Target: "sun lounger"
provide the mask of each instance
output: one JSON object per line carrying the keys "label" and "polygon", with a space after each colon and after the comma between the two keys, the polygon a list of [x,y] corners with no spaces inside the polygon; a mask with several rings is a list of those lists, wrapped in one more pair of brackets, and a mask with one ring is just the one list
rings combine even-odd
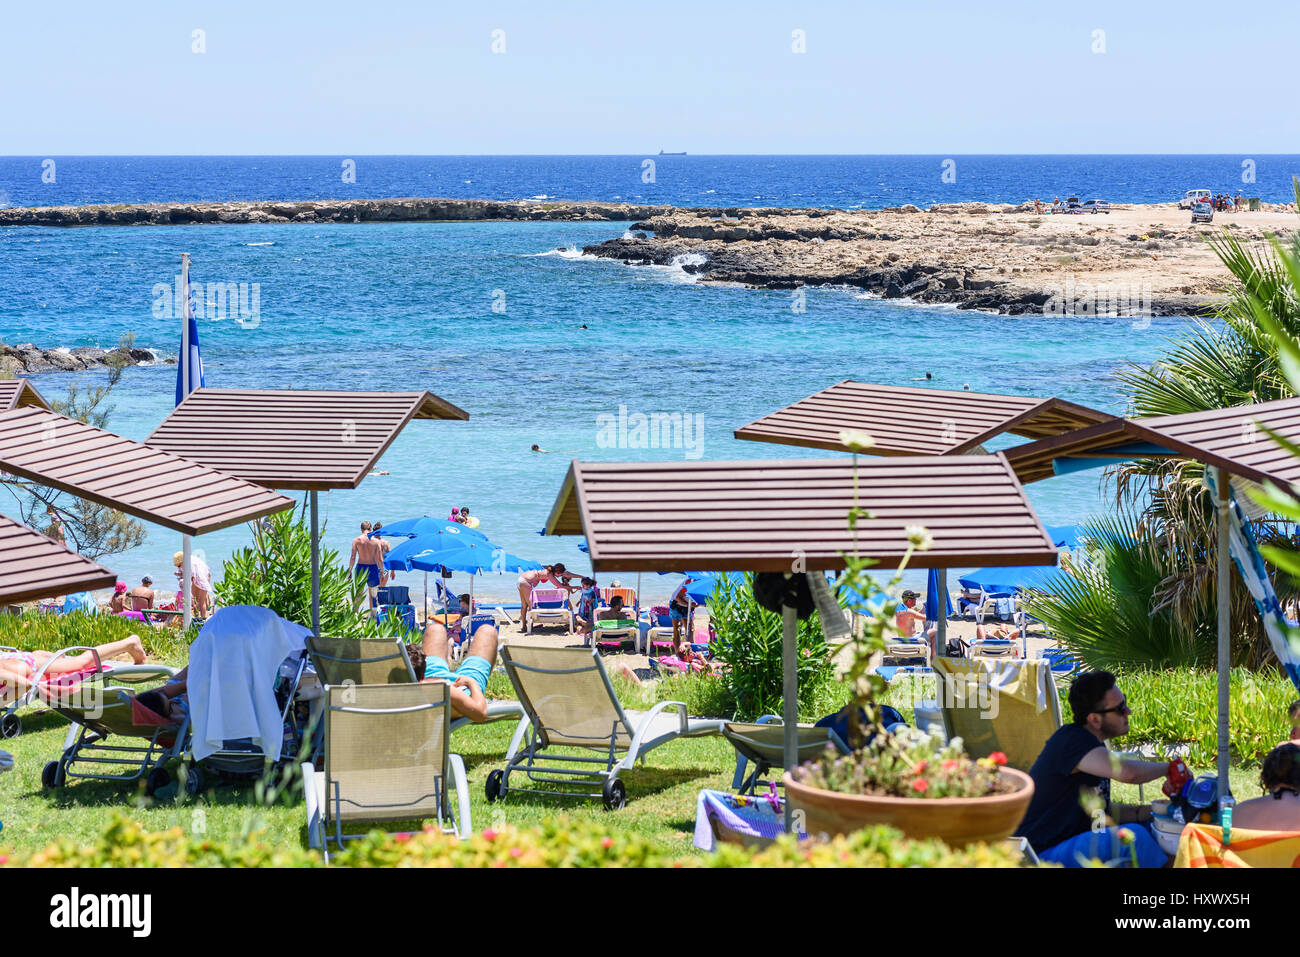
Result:
{"label": "sun lounger", "polygon": [[611,608],[612,599],[617,596],[623,598],[623,608],[631,613],[630,617],[634,619],[639,617],[638,597],[635,589],[626,587],[609,587],[602,590],[602,608]]}
{"label": "sun lounger", "polygon": [[654,606],[649,609],[649,620],[650,626],[646,636],[645,652],[653,655],[658,651],[671,651],[673,647],[673,630],[670,612],[668,606]]}
{"label": "sun lounger", "polygon": [[[61,787],[72,778],[127,782],[147,776],[147,794],[168,782],[163,766],[187,750],[189,739],[189,718],[177,723],[153,714],[133,699],[139,689],[104,683],[108,672],[102,672],[73,688],[64,688],[40,698],[56,712],[71,722],[60,756],[42,769],[42,785],[47,788]],[[176,669],[159,665],[124,665],[111,671],[113,681],[150,682],[174,676]]]}
{"label": "sun lounger", "polygon": [[915,639],[896,639],[887,641],[884,656],[886,660],[892,660],[905,664],[917,664],[924,665],[929,662],[931,649],[929,643],[923,638]]}
{"label": "sun lounger", "polygon": [[[513,735],[504,769],[491,772],[485,789],[490,802],[505,797],[511,790],[586,798],[600,797],[608,809],[622,808],[626,800],[626,787],[619,777],[653,749],[678,738],[720,733],[725,722],[688,717],[684,702],[661,701],[646,713],[624,710],[616,695],[602,661],[595,650],[510,645],[500,651],[507,672],[525,712]],[[524,773],[531,782],[596,787],[592,790],[544,791],[510,786],[511,774]]]}
{"label": "sun lounger", "polygon": [[[764,715],[753,723],[727,722],[721,732],[738,754],[732,787],[739,795],[753,794],[758,786],[766,786],[769,782],[761,780],[772,768],[783,769],[784,753],[784,725],[780,716]],[[842,738],[831,728],[802,723],[798,725],[797,740],[798,761],[802,763],[817,757],[828,747],[837,748],[841,754],[849,754],[849,748]],[[746,778],[745,771],[751,762],[755,766]]]}
{"label": "sun lounger", "polygon": [[[407,684],[326,686],[324,769],[318,772],[312,762],[302,763],[309,844],[328,855],[331,841],[341,849],[346,840],[357,835],[344,835],[344,824],[436,818],[443,831],[466,838],[472,830],[467,781],[462,757],[449,751],[450,723],[449,687],[442,682]],[[454,787],[456,797],[454,813],[450,793]]]}
{"label": "sun lounger", "polygon": [[934,662],[940,683],[938,699],[947,738],[962,737],[968,754],[975,758],[986,757],[997,751],[1004,752],[1010,767],[1028,772],[1048,739],[1061,725],[1061,709],[1057,687],[1051,675],[1050,663],[1043,659],[998,660],[986,658],[964,659],[941,657]]}
{"label": "sun lounger", "polygon": [[594,623],[593,634],[593,641],[596,648],[607,651],[618,651],[629,641],[635,650],[640,642],[640,629],[638,621],[627,619],[599,619]]}
{"label": "sun lounger", "polygon": [[534,589],[531,594],[530,606],[525,623],[525,633],[530,633],[534,627],[540,625],[545,626],[564,625],[567,631],[572,631],[574,626],[574,618],[572,610],[569,605],[567,592],[561,589]]}
{"label": "sun lounger", "polygon": [[992,658],[1017,658],[1019,650],[1018,643],[1010,639],[988,638],[984,639],[976,639],[971,642],[968,649],[968,657],[973,658],[981,657]]}
{"label": "sun lounger", "polygon": [[319,681],[322,685],[414,683],[416,678],[403,642],[398,638],[382,639],[333,638],[322,636],[308,636],[306,643],[309,655]]}

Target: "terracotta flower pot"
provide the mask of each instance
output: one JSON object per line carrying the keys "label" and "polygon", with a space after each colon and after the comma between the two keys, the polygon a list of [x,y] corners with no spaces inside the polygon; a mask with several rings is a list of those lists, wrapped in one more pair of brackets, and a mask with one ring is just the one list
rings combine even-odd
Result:
{"label": "terracotta flower pot", "polygon": [[810,787],[795,781],[788,771],[784,776],[785,793],[793,808],[805,814],[805,830],[811,835],[843,835],[874,824],[889,824],[911,838],[939,838],[955,848],[978,841],[993,842],[1011,836],[1022,820],[1034,791],[1032,779],[1022,771],[1003,767],[998,769],[1000,776],[1016,785],[1015,791],[985,797],[928,799],[854,795]]}

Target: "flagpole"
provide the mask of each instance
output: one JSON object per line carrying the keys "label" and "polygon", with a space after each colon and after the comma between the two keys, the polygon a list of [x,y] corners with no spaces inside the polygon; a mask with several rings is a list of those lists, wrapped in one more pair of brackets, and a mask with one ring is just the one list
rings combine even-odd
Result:
{"label": "flagpole", "polygon": [[[182,253],[182,334],[181,365],[180,370],[183,393],[182,398],[191,391],[190,348],[189,328],[190,324],[189,253]],[[183,611],[182,628],[187,631],[192,621],[192,535],[184,534],[183,541],[182,607]]]}

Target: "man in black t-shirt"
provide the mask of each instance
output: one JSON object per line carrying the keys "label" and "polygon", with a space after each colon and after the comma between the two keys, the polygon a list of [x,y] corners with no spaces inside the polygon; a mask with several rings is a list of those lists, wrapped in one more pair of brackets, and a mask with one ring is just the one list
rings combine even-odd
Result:
{"label": "man in black t-shirt", "polygon": [[1104,742],[1128,733],[1130,709],[1112,674],[1100,671],[1083,673],[1074,680],[1068,696],[1075,720],[1052,734],[1030,771],[1036,789],[1017,834],[1026,837],[1041,860],[1075,867],[1089,859],[1110,860],[1128,853],[1119,840],[1119,824],[1134,835],[1139,867],[1163,867],[1169,860],[1143,822],[1151,821],[1149,806],[1113,805],[1110,801],[1110,782],[1146,783],[1168,775],[1168,764],[1123,758],[1107,750]]}

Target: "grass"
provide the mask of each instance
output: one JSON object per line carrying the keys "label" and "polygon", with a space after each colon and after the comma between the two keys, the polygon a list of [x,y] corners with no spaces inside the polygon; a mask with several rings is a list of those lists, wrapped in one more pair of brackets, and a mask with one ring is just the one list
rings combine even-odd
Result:
{"label": "grass", "polygon": [[[177,826],[190,833],[198,829],[214,840],[238,841],[254,829],[265,828],[267,842],[305,844],[305,814],[299,797],[292,806],[256,807],[253,783],[223,783],[196,800],[176,795],[174,783],[151,800],[143,796],[143,785],[77,781],[50,793],[41,788],[41,768],[60,754],[68,725],[59,715],[26,713],[23,734],[2,744],[15,758],[15,768],[0,779],[0,853],[43,848],[61,835],[88,842],[106,827],[114,815],[125,811],[151,831]],[[648,836],[673,853],[692,853],[697,792],[704,788],[730,789],[736,754],[721,737],[684,739],[662,746],[624,778],[628,791],[628,806],[617,812],[606,812],[598,799],[588,801],[513,793],[503,802],[488,804],[484,789],[488,773],[504,766],[504,756],[516,723],[505,721],[487,725],[467,727],[457,732],[452,743],[465,762],[469,782],[472,825],[478,830],[501,823],[535,825],[547,818],[616,820],[620,826]],[[618,691],[629,707],[649,705],[654,688],[622,685]],[[488,693],[501,697],[509,684],[501,674],[494,674]]]}
{"label": "grass", "polygon": [[[252,782],[226,783],[195,800],[176,795],[174,784],[152,799],[144,798],[142,785],[81,781],[48,793],[39,781],[43,766],[60,754],[68,725],[60,716],[28,712],[23,715],[24,734],[0,744],[15,756],[14,770],[0,777],[0,853],[42,848],[61,836],[88,843],[106,827],[114,815],[125,811],[150,831],[179,826],[188,833],[200,832],[213,839],[237,842],[256,829],[263,829],[268,843],[305,845],[304,811],[299,797],[290,805],[257,806]],[[692,854],[696,797],[701,788],[729,789],[736,759],[731,747],[720,737],[685,739],[661,747],[624,778],[628,791],[628,805],[619,812],[606,812],[598,801],[512,793],[504,802],[487,803],[484,787],[489,772],[502,767],[514,721],[463,728],[452,741],[465,762],[469,781],[472,822],[476,830],[505,823],[527,826],[553,817],[562,821],[603,820],[649,837],[671,853]],[[1177,674],[1161,682],[1157,677],[1125,678],[1135,705],[1134,730],[1142,728],[1143,701],[1157,702],[1162,720],[1170,720],[1171,706],[1164,697],[1175,685],[1189,691],[1188,720],[1204,721],[1201,684],[1213,676],[1195,676],[1195,682]],[[695,714],[714,694],[700,678],[680,677],[652,685],[636,685],[614,678],[619,695],[628,708],[646,708],[659,699],[686,700]],[[913,702],[934,697],[933,678],[899,677],[890,687],[883,702],[894,706],[913,724]],[[1234,792],[1242,800],[1259,794],[1257,769],[1237,765],[1230,772]],[[494,672],[488,691],[490,697],[510,697],[508,680]],[[1116,801],[1137,802],[1137,787],[1114,784],[1113,796]],[[1201,774],[1213,771],[1211,765],[1194,754],[1188,765]],[[1144,788],[1146,801],[1159,796],[1159,782]],[[1118,745],[1134,748],[1138,737],[1132,734]],[[1266,696],[1269,701],[1283,691],[1271,689]]]}

